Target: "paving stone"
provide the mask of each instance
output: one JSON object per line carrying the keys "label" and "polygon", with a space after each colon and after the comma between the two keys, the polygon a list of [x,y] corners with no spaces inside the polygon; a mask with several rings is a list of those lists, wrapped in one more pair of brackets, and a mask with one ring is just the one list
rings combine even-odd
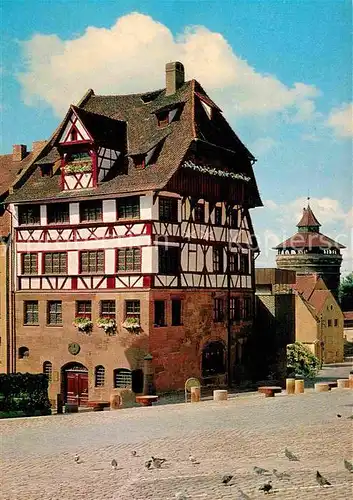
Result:
{"label": "paving stone", "polygon": [[[186,491],[191,499],[218,500],[237,499],[239,488],[253,499],[263,498],[264,494],[258,489],[267,479],[252,472],[255,465],[270,470],[274,468],[291,474],[288,482],[271,477],[275,491],[273,498],[287,500],[346,500],[352,497],[353,475],[344,469],[343,458],[353,459],[352,439],[353,421],[347,419],[353,408],[352,391],[335,391],[317,394],[310,391],[300,395],[269,398],[241,395],[220,403],[206,402],[129,409],[110,412],[89,413],[6,420],[0,422],[1,452],[0,475],[1,479],[0,500],[164,500],[173,499],[177,491]],[[151,455],[164,457],[168,460],[161,469],[145,470],[144,463]],[[323,488],[318,486],[314,478],[317,469],[332,483],[332,487]],[[234,474],[233,486],[224,486],[220,480],[225,473]],[[300,462],[290,462],[284,455],[285,446],[300,458]],[[188,459],[190,452],[201,462],[193,466]],[[118,463],[118,470],[112,470],[110,463],[114,457]],[[76,464],[74,460],[75,452],[81,456],[82,464]],[[131,450],[137,450],[137,457],[131,455]],[[338,412],[343,418],[336,418]]]}

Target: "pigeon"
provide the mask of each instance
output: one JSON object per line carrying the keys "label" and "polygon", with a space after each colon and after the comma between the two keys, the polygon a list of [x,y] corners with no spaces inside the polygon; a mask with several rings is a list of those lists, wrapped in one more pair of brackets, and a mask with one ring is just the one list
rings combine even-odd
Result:
{"label": "pigeon", "polygon": [[291,461],[299,461],[299,458],[297,457],[291,452],[286,448],[285,449],[285,456]]}
{"label": "pigeon", "polygon": [[188,500],[189,498],[185,493],[181,492],[177,492],[175,495],[175,499],[178,500]]}
{"label": "pigeon", "polygon": [[80,457],[77,453],[74,458],[74,459],[76,463],[80,463]]}
{"label": "pigeon", "polygon": [[161,458],[157,458],[152,456],[151,458],[152,462],[152,465],[156,468],[161,468],[162,464],[167,461],[166,460],[166,459]]}
{"label": "pigeon", "polygon": [[189,461],[194,465],[199,464],[201,463],[197,461],[197,459],[190,454],[189,457]]}
{"label": "pigeon", "polygon": [[251,500],[250,497],[241,490],[239,488],[239,493],[238,500]]}
{"label": "pigeon", "polygon": [[116,460],[114,458],[111,462],[111,465],[114,470],[116,470],[118,465]]}
{"label": "pigeon", "polygon": [[335,415],[339,418],[341,418],[343,416],[340,414]]}
{"label": "pigeon", "polygon": [[134,458],[135,457],[137,456],[137,452],[133,450],[132,452],[131,450],[131,454]]}
{"label": "pigeon", "polygon": [[269,471],[265,469],[255,466],[254,465],[253,471],[254,469],[254,472],[260,475],[262,475],[266,473],[269,473]]}
{"label": "pigeon", "polygon": [[353,464],[347,460],[345,458],[344,460],[344,465],[346,469],[350,472],[353,472]]}
{"label": "pigeon", "polygon": [[328,486],[332,484],[325,478],[325,477],[321,475],[319,471],[317,471],[316,474],[316,480],[320,486]]}
{"label": "pigeon", "polygon": [[149,470],[150,470],[152,464],[152,460],[149,460],[145,462],[145,468]]}
{"label": "pigeon", "polygon": [[232,479],[233,477],[233,475],[227,474],[222,477],[222,482],[224,485],[228,485]]}
{"label": "pigeon", "polygon": [[280,472],[276,469],[273,469],[273,472],[274,476],[281,480],[287,480],[291,477],[290,476],[288,473],[284,472]]}
{"label": "pigeon", "polygon": [[264,484],[264,485],[259,488],[260,491],[264,491],[265,494],[269,493],[273,487],[272,486],[271,481],[268,481],[268,482]]}

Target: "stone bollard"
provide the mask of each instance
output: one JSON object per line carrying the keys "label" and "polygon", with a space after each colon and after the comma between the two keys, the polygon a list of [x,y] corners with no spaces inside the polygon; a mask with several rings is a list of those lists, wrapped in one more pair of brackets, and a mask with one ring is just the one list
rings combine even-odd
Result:
{"label": "stone bollard", "polygon": [[63,412],[63,402],[61,393],[58,393],[56,398],[56,402],[57,414],[62,414]]}
{"label": "stone bollard", "polygon": [[304,393],[304,380],[300,379],[299,380],[295,380],[295,394],[299,394]]}
{"label": "stone bollard", "polygon": [[289,394],[294,394],[295,392],[295,379],[291,378],[287,378],[286,381],[286,393]]}
{"label": "stone bollard", "polygon": [[349,379],[337,379],[337,387],[338,389],[342,389],[349,388]]}
{"label": "stone bollard", "polygon": [[110,410],[116,410],[120,408],[121,408],[121,398],[119,394],[114,394],[114,393],[110,395]]}
{"label": "stone bollard", "polygon": [[191,402],[199,402],[200,400],[200,387],[191,387]]}
{"label": "stone bollard", "polygon": [[70,403],[66,403],[65,406],[65,413],[78,413],[78,405],[76,404]]}
{"label": "stone bollard", "polygon": [[353,388],[353,373],[350,373],[349,376],[349,386],[352,390]]}
{"label": "stone bollard", "polygon": [[326,383],[322,383],[323,382],[319,383],[315,383],[315,392],[328,392],[329,390],[329,385]]}
{"label": "stone bollard", "polygon": [[214,390],[213,393],[213,400],[216,401],[220,401],[227,400],[228,395],[228,391],[226,390]]}

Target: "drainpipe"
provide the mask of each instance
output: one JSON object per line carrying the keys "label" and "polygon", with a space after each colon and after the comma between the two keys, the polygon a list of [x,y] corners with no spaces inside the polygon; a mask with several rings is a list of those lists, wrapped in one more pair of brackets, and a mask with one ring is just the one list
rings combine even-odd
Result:
{"label": "drainpipe", "polygon": [[229,263],[230,259],[230,248],[231,244],[230,239],[230,222],[231,212],[228,206],[228,216],[227,239],[227,253],[226,251],[227,259],[227,363],[228,383],[228,387],[231,387],[232,383],[232,373],[231,350],[231,345],[232,341],[231,332],[230,306],[230,288],[231,283],[230,274],[230,267]]}

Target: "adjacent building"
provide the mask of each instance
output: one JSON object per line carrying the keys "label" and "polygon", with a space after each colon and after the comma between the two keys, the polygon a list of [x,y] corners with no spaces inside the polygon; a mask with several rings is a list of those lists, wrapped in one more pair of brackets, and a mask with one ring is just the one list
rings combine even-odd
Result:
{"label": "adjacent building", "polygon": [[83,405],[94,400],[108,398],[111,392],[127,386],[141,392],[145,355],[151,354],[157,390],[181,389],[189,376],[201,378],[203,383],[231,381],[248,356],[247,342],[252,330],[255,286],[254,261],[257,250],[249,209],[262,205],[253,172],[254,157],[229,126],[220,109],[195,80],[185,82],[183,64],[176,62],[166,64],[166,88],[140,94],[102,96],[89,90],[77,106],[71,106],[62,122],[41,152],[16,181],[7,200],[13,217],[16,344],[13,371],[47,372],[50,380],[50,398],[61,392],[65,400]]}
{"label": "adjacent building", "polygon": [[13,364],[14,326],[11,320],[12,316],[12,295],[11,291],[13,291],[11,269],[12,250],[11,239],[11,213],[4,202],[9,193],[10,187],[15,180],[27,167],[34,159],[41,149],[44,144],[41,140],[33,143],[33,151],[29,152],[25,145],[14,145],[12,153],[4,155],[0,155],[0,373],[7,373],[13,371]]}
{"label": "adjacent building", "polygon": [[268,378],[283,382],[287,374],[287,345],[294,342],[296,331],[295,327],[296,323],[295,294],[292,287],[296,281],[296,272],[272,268],[257,268],[255,274],[256,278],[255,335],[257,349],[254,349],[253,361],[256,365],[257,371],[257,379],[263,379]]}
{"label": "adjacent building", "polygon": [[325,235],[320,232],[320,224],[316,218],[311,208],[309,202],[307,208],[303,209],[302,217],[297,225],[298,231],[292,236],[285,241],[276,246],[278,252],[276,263],[278,268],[296,271],[298,276],[313,273],[318,274],[323,280],[328,288],[334,295],[337,300],[340,281],[340,269],[342,261],[341,249],[345,248],[344,246]]}
{"label": "adjacent building", "polygon": [[304,276],[297,276],[296,284],[292,286],[296,294],[296,315],[295,336],[296,340],[305,344],[323,363],[329,363],[342,362],[344,359],[344,339],[343,328],[344,319],[343,314],[334,296],[326,286],[322,278],[315,274]]}

